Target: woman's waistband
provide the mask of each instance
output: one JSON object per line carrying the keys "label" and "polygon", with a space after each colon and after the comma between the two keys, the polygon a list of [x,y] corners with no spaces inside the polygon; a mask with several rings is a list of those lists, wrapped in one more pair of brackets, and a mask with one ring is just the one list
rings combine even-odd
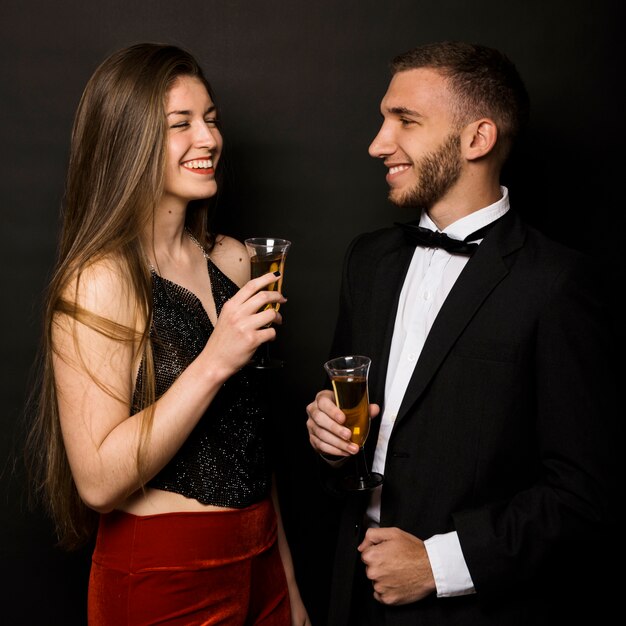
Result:
{"label": "woman's waistband", "polygon": [[177,512],[138,516],[121,511],[115,511],[101,515],[93,561],[103,566],[132,572],[179,566],[183,569],[212,567],[249,558],[266,550],[276,541],[277,521],[272,502],[269,498],[243,509],[226,509],[222,511],[192,512]]}

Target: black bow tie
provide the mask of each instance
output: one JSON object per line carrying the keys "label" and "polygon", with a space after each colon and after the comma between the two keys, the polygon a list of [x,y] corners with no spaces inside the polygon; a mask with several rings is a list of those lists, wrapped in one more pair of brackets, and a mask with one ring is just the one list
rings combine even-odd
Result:
{"label": "black bow tie", "polygon": [[406,239],[409,244],[416,246],[439,248],[444,249],[453,254],[458,254],[471,256],[477,249],[479,244],[471,241],[481,239],[488,230],[494,225],[497,220],[470,234],[462,240],[455,239],[450,237],[446,234],[421,227],[414,223],[402,224],[404,223],[396,223],[403,231]]}

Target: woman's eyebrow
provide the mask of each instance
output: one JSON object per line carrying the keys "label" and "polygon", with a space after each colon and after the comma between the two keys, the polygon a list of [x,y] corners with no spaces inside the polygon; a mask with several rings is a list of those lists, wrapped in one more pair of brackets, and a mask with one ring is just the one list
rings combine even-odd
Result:
{"label": "woman's eyebrow", "polygon": [[[190,115],[193,113],[189,110],[173,110],[175,111],[168,112],[167,115],[168,117],[172,115]],[[215,105],[211,105],[205,112],[204,114],[212,113],[212,112],[216,111],[216,109]]]}

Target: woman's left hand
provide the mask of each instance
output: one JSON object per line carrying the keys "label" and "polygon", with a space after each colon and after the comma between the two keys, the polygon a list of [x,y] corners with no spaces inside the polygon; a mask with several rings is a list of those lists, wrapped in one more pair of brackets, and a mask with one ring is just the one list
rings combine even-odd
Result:
{"label": "woman's left hand", "polygon": [[294,607],[292,603],[291,612],[291,626],[311,626],[311,622],[305,607],[300,600],[299,606],[295,606]]}

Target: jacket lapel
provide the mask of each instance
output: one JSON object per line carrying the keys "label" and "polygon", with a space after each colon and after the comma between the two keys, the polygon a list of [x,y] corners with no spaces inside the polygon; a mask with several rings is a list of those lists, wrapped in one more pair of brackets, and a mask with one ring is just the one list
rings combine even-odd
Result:
{"label": "jacket lapel", "polygon": [[414,247],[405,244],[403,238],[396,247],[383,255],[377,267],[372,285],[372,292],[371,296],[377,304],[372,308],[370,337],[372,345],[371,353],[373,356],[370,377],[370,395],[375,402],[383,403],[388,361],[398,304],[405,276],[413,255]]}
{"label": "jacket lapel", "polygon": [[396,424],[404,418],[412,406],[419,398],[442,362],[472,317],[499,282],[508,274],[508,267],[505,261],[506,256],[521,246],[523,241],[523,228],[517,216],[510,211],[485,238],[474,255],[468,262],[449,294],[430,331],[408,386],[396,420]]}

